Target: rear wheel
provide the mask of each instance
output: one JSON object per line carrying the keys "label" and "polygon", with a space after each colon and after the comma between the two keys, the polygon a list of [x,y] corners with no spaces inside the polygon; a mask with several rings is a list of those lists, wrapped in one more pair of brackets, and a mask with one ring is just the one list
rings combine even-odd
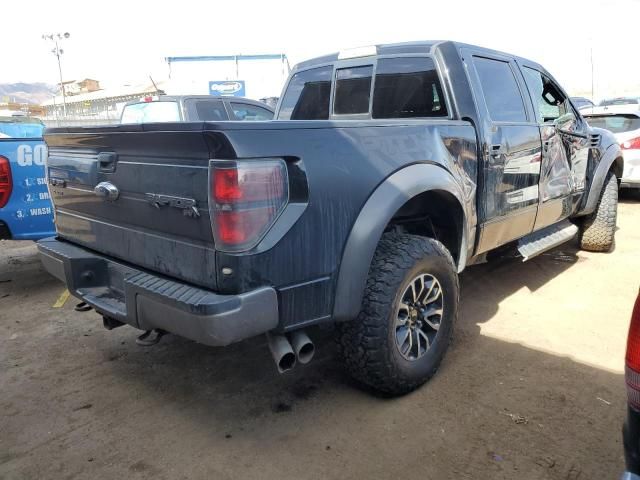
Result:
{"label": "rear wheel", "polygon": [[387,394],[398,395],[410,392],[428,380],[436,371],[448,347],[457,313],[459,294],[458,276],[451,255],[441,243],[434,239],[405,234],[390,233],[383,236],[376,251],[369,274],[360,314],[355,320],[337,324],[339,349],[348,371],[355,379],[368,386]]}
{"label": "rear wheel", "polygon": [[580,231],[580,244],[582,249],[597,252],[608,252],[613,248],[616,226],[618,198],[618,185],[617,180],[613,172],[609,172],[604,183],[597,206],[594,212],[589,215],[585,216]]}

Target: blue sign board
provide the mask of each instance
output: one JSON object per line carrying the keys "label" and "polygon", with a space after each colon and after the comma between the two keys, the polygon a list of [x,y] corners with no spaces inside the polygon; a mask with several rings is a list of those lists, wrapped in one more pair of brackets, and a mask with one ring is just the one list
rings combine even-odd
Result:
{"label": "blue sign board", "polygon": [[216,96],[236,96],[241,97],[245,96],[245,80],[234,80],[232,81],[209,81],[209,94]]}
{"label": "blue sign board", "polygon": [[0,160],[3,164],[3,169],[9,171],[10,186],[9,197],[0,195],[0,224],[4,225],[4,233],[14,240],[34,240],[55,235],[53,208],[49,196],[45,174],[45,163],[47,156],[47,149],[42,139],[43,124],[38,121],[25,120],[13,122],[5,120],[0,125]]}

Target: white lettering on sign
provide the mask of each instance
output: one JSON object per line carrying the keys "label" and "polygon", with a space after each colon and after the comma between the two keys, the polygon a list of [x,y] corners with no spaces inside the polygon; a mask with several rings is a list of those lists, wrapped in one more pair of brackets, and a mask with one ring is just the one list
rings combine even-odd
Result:
{"label": "white lettering on sign", "polygon": [[18,165],[24,167],[33,165],[44,166],[47,156],[47,149],[45,145],[36,145],[33,149],[30,145],[24,144],[26,145],[20,145],[17,150],[17,159]]}
{"label": "white lettering on sign", "polygon": [[49,207],[45,207],[41,208],[31,208],[30,211],[30,215],[32,216],[36,216],[47,215],[51,214],[51,208]]}
{"label": "white lettering on sign", "polygon": [[36,180],[38,185],[45,185],[47,184],[46,179],[47,178],[37,178]]}
{"label": "white lettering on sign", "polygon": [[39,195],[40,200],[46,200],[50,199],[50,196],[48,192],[40,192]]}

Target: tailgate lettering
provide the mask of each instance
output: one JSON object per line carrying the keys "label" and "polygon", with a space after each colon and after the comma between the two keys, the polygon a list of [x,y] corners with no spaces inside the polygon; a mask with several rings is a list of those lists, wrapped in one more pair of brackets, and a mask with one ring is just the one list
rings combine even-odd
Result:
{"label": "tailgate lettering", "polygon": [[24,167],[35,165],[44,166],[47,155],[47,150],[45,145],[37,145],[32,148],[29,144],[24,144],[17,147],[17,162],[19,166]]}
{"label": "tailgate lettering", "polygon": [[148,202],[152,205],[159,209],[164,206],[182,209],[184,216],[195,218],[201,216],[197,207],[197,203],[195,199],[171,196],[151,193],[147,193],[146,196]]}

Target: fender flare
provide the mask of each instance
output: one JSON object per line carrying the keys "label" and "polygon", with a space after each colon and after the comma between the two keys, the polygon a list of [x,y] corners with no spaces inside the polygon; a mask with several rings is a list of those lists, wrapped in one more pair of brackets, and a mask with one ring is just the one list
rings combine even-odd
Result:
{"label": "fender flare", "polygon": [[[359,313],[370,267],[376,249],[385,228],[396,212],[410,199],[422,193],[435,190],[445,191],[453,195],[459,203],[463,216],[463,226],[461,234],[458,264],[458,272],[462,271],[466,263],[468,247],[467,214],[461,188],[450,173],[442,167],[434,164],[415,164],[397,171],[382,182],[371,195],[365,203],[352,227],[343,250],[335,291],[333,318],[336,322],[353,319]],[[476,232],[474,226],[471,232]]]}
{"label": "fender flare", "polygon": [[[589,191],[584,206],[578,214],[579,215],[586,215],[591,213],[596,209],[600,194],[603,187],[606,176],[614,162],[622,160],[622,153],[620,147],[617,143],[612,143],[606,150],[599,162],[595,170],[593,178],[589,187]],[[622,164],[620,170],[622,173]]]}

